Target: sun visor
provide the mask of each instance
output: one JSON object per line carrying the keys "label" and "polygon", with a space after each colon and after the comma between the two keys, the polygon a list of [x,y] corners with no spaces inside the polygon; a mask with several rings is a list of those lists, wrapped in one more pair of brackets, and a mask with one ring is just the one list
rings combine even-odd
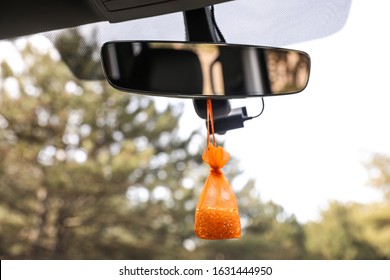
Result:
{"label": "sun visor", "polygon": [[224,2],[228,2],[232,0],[168,0],[95,0],[93,1],[105,19],[112,23],[114,23],[128,20],[148,17],[165,14],[176,12],[184,10],[189,10],[212,5]]}

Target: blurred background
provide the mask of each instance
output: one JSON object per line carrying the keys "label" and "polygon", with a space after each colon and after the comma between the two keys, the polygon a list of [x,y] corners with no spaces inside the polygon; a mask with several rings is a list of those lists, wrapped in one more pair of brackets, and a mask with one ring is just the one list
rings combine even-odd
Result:
{"label": "blurred background", "polygon": [[[285,174],[287,167],[280,161],[245,161],[245,153],[252,153],[252,158],[285,158],[296,177],[310,176],[310,170],[300,173],[293,167],[293,159],[297,161],[309,158],[299,155],[305,148],[313,154],[314,148],[301,141],[299,131],[295,134],[286,134],[282,140],[271,133],[276,127],[290,126],[285,119],[273,119],[271,107],[295,105],[306,98],[302,106],[310,107],[308,102],[317,99],[320,103],[312,103],[311,112],[318,106],[328,107],[322,113],[323,117],[330,109],[320,96],[288,97],[266,103],[271,127],[265,127],[266,118],[261,120],[260,126],[268,137],[261,136],[262,145],[256,146],[254,125],[219,139],[225,142],[233,158],[224,170],[237,195],[243,232],[240,240],[208,241],[198,239],[193,232],[194,213],[200,191],[209,173],[208,167],[200,160],[205,144],[205,126],[190,109],[188,101],[167,101],[163,98],[152,98],[118,92],[102,81],[83,81],[75,78],[63,62],[56,49],[67,44],[75,46],[71,51],[91,60],[82,62],[78,68],[81,72],[96,69],[94,46],[88,47],[81,34],[73,30],[56,39],[54,46],[42,36],[35,36],[3,42],[0,69],[0,259],[390,259],[390,156],[384,152],[369,150],[358,163],[364,174],[355,174],[365,180],[366,188],[375,190],[376,198],[365,201],[326,198],[327,204],[316,213],[294,212],[291,205],[286,206],[281,202],[294,199],[301,204],[310,204],[311,195],[299,190],[300,184]],[[274,170],[269,179],[287,190],[279,197],[266,190],[267,172],[263,164]],[[318,140],[327,133],[340,133],[343,128],[336,125],[337,119],[332,119],[333,131],[326,131],[327,122],[320,120],[324,134],[314,128]],[[313,72],[311,83],[322,82],[332,89],[331,72],[324,80],[324,73]],[[299,48],[313,55],[313,66],[325,55],[309,44]],[[355,186],[349,185],[346,193],[342,180],[331,189],[345,196],[352,193]],[[321,166],[323,178],[317,178],[319,186],[327,181],[326,174],[338,181],[337,174]],[[345,164],[332,149],[330,165]],[[343,105],[337,105],[331,111],[345,113]],[[379,130],[387,131],[387,122],[379,122]],[[280,183],[283,176],[292,182],[290,186]],[[263,179],[255,178],[256,168],[260,168]],[[350,90],[358,102],[366,99]],[[358,128],[354,125],[350,127],[353,138]],[[313,187],[315,192],[324,193],[327,189]],[[291,145],[299,142],[305,144],[295,149]],[[284,113],[293,122],[293,112]],[[274,142],[275,146],[266,144],[268,138]],[[330,150],[324,149],[320,154],[326,156]],[[352,112],[363,113],[351,105]],[[360,76],[349,76],[349,82]],[[377,96],[374,93],[367,105]],[[244,149],[243,145],[250,146],[252,150]],[[324,143],[330,144],[334,142],[324,139]],[[358,86],[365,88],[361,79]],[[366,123],[371,127],[378,123]],[[352,144],[346,141],[344,148]],[[383,91],[388,87],[379,87]]]}

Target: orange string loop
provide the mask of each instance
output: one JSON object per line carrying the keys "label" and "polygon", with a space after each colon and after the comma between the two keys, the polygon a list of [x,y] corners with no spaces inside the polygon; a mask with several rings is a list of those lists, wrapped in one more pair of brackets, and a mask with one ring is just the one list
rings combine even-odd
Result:
{"label": "orange string loop", "polygon": [[213,138],[213,143],[215,147],[216,145],[216,140],[214,130],[214,119],[213,114],[212,103],[211,99],[207,99],[207,144],[211,143],[210,142],[210,125],[211,127],[211,131]]}

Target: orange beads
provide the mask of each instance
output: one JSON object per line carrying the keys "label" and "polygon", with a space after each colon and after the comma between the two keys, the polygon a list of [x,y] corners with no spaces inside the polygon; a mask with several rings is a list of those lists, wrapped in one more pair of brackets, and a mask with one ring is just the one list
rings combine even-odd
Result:
{"label": "orange beads", "polygon": [[238,210],[233,208],[227,209],[228,208],[205,207],[196,210],[195,219],[196,220],[195,227],[195,232],[197,236],[203,239],[207,239],[216,240],[221,239],[240,238],[240,230],[241,232],[240,220]]}

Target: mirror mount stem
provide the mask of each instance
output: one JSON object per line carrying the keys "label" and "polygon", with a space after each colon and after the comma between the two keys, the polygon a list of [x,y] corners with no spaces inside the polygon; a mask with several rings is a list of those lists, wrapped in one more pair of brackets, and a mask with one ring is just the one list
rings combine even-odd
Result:
{"label": "mirror mount stem", "polygon": [[[216,31],[216,29],[213,23],[211,12],[209,7],[206,7],[197,9],[183,12],[185,25],[186,37],[188,41],[203,43],[222,43]],[[217,100],[213,99],[213,113],[216,118],[220,118],[226,116],[230,113],[231,109],[230,102],[227,100]],[[193,99],[194,108],[199,117],[206,120],[207,114],[207,106],[205,100],[199,99]]]}
{"label": "mirror mount stem", "polygon": [[205,7],[203,8],[186,11],[183,12],[185,25],[186,37],[188,41],[192,41],[202,43],[217,43],[222,42],[218,38],[215,28],[213,24],[212,17],[209,7]]}

